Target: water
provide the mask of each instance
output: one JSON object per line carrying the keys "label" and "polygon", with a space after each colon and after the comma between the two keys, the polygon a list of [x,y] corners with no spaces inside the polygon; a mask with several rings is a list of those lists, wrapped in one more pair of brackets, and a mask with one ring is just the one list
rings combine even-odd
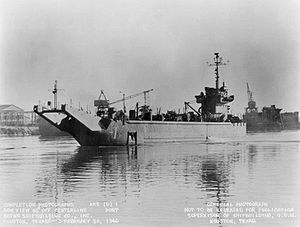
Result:
{"label": "water", "polygon": [[[84,226],[94,225],[141,226],[300,226],[300,185],[299,181],[300,159],[300,131],[284,131],[286,132],[249,134],[244,138],[228,141],[212,139],[209,143],[170,143],[133,147],[82,148],[70,137],[45,139],[34,136],[30,137],[0,137],[0,198],[2,214],[1,226],[9,226],[8,221],[12,219],[17,226],[39,224],[43,226],[62,226],[62,221]],[[52,218],[49,225],[40,224],[48,220],[50,216],[37,216],[42,215],[61,214]],[[254,215],[245,217],[232,216],[237,215]],[[38,212],[33,209],[42,206]],[[21,211],[17,208],[29,209]],[[233,210],[239,208],[243,211]]]}

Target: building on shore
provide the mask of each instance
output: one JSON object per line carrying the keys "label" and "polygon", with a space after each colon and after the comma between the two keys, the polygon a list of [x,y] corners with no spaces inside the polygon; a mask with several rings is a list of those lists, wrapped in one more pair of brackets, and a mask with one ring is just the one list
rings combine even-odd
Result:
{"label": "building on shore", "polygon": [[0,105],[0,125],[5,126],[33,126],[37,124],[37,115],[32,111],[25,111],[21,108],[13,104],[8,104],[6,105]]}

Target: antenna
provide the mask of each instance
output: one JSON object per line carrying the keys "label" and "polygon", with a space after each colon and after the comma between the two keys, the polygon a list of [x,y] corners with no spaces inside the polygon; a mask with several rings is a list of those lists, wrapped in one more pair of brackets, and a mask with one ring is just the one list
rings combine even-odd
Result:
{"label": "antenna", "polygon": [[224,63],[222,57],[219,57],[219,53],[214,53],[215,57],[214,58],[214,63],[210,63],[210,65],[207,61],[207,64],[210,66],[215,66],[216,83],[216,88],[218,91],[219,87],[219,66],[226,65],[228,65],[226,64],[230,61],[227,61],[227,63]]}

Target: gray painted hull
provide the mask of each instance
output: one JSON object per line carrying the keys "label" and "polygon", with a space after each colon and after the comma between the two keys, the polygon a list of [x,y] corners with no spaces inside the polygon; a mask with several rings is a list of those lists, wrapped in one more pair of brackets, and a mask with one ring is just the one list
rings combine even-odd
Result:
{"label": "gray painted hull", "polygon": [[99,122],[100,118],[98,117],[80,110],[72,109],[41,111],[36,107],[34,111],[57,128],[70,134],[77,140],[80,145],[85,146],[110,146],[119,145],[140,144],[160,142],[198,141],[204,141],[210,138],[233,138],[239,136],[244,136],[246,133],[246,125],[243,123],[217,122],[191,122],[151,121],[130,120],[125,122],[112,120],[107,129],[100,128]]}

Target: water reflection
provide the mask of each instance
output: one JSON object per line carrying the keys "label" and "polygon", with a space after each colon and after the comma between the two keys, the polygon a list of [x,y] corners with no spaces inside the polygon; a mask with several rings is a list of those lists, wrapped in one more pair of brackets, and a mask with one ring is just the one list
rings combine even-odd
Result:
{"label": "water reflection", "polygon": [[[47,201],[91,201],[95,200],[99,201],[114,200],[124,205],[124,219],[127,215],[141,217],[147,213],[159,216],[170,217],[176,216],[181,217],[183,206],[204,206],[209,202],[216,204],[217,213],[221,214],[221,203],[231,202],[237,200],[249,201],[248,194],[260,201],[274,192],[274,196],[278,196],[279,190],[273,190],[274,185],[283,182],[288,183],[285,178],[281,180],[282,162],[282,157],[281,153],[287,149],[283,144],[254,144],[250,143],[238,144],[223,143],[223,144],[163,144],[152,146],[95,148],[87,147],[79,147],[74,150],[67,146],[58,148],[56,152],[41,155],[41,168],[35,180],[35,195],[38,200]],[[289,145],[288,149],[299,151],[298,144]],[[224,226],[218,216],[219,226]]]}
{"label": "water reflection", "polygon": [[240,162],[242,155],[241,151],[230,151],[227,147],[203,144],[198,144],[194,145],[190,148],[179,144],[172,150],[165,146],[157,147],[125,147],[103,148],[79,147],[69,155],[59,151],[52,155],[51,160],[47,159],[47,168],[43,168],[36,181],[37,186],[36,191],[36,196],[56,198],[61,193],[60,197],[65,198],[66,194],[81,190],[97,183],[97,193],[106,193],[112,196],[116,195],[122,191],[124,195],[128,194],[127,190],[133,191],[135,195],[139,195],[142,186],[154,186],[168,182],[183,188],[192,186],[196,189],[206,193],[197,194],[197,198],[204,198],[211,199],[215,198],[220,202],[224,202],[227,197],[231,196],[229,189],[230,185],[235,183],[232,171],[236,163]]}
{"label": "water reflection", "polygon": [[[188,219],[183,210],[187,207],[206,207],[207,202],[214,202],[216,211],[221,213],[220,202],[267,201],[270,207],[291,207],[296,210],[296,214],[299,218],[300,202],[299,198],[300,186],[299,180],[300,166],[299,146],[300,140],[288,133],[276,135],[273,139],[272,134],[256,135],[242,141],[210,144],[189,143],[185,144],[175,143],[133,147],[88,148],[78,147],[78,143],[71,139],[41,139],[37,137],[7,138],[0,138],[0,175],[1,189],[0,200],[7,202],[71,202],[83,204],[92,201],[115,201],[119,203],[120,209],[119,215],[121,225],[134,226],[156,226],[160,224],[167,226],[177,225],[182,226],[229,226],[220,222],[213,225],[208,225],[208,219]],[[276,219],[277,226],[291,226],[292,219]],[[257,225],[268,226],[270,219],[261,219]],[[92,210],[96,215],[99,210]]]}
{"label": "water reflection", "polygon": [[[35,179],[36,185],[36,196],[45,199],[53,199],[55,200],[68,198],[68,193],[72,193],[84,188],[89,187],[89,183],[97,176],[97,180],[103,189],[108,185],[113,185],[117,182],[126,182],[126,172],[138,173],[138,166],[136,161],[137,157],[137,147],[131,147],[98,148],[92,147],[79,147],[70,155],[68,155],[63,152],[58,151],[49,156],[49,155],[42,157],[42,162],[46,162],[41,171],[37,179]],[[138,174],[134,174],[133,179],[138,180]],[[96,182],[92,182],[93,185]],[[113,193],[111,190],[109,193]]]}

